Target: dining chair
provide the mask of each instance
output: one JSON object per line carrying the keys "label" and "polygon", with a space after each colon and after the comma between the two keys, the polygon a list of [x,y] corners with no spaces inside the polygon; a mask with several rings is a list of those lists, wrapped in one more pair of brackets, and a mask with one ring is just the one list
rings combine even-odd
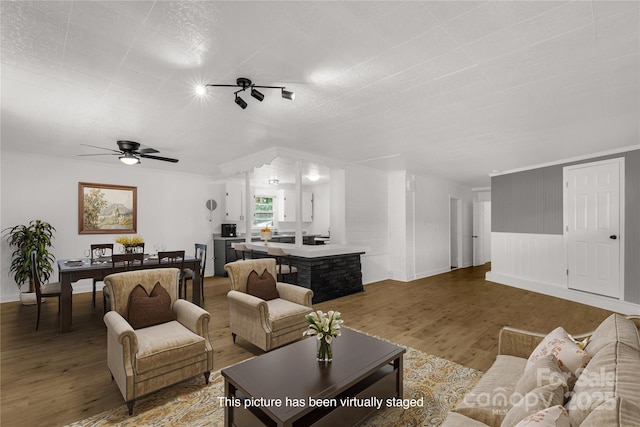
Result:
{"label": "dining chair", "polygon": [[[107,259],[113,255],[113,249],[114,245],[111,243],[107,243],[103,244],[90,244],[90,259],[92,265],[99,262],[105,262],[105,259]],[[93,278],[92,301],[94,308],[96,305],[96,283],[101,280]]]}
{"label": "dining chair", "polygon": [[[144,253],[128,253],[124,254],[113,254],[111,258],[112,272],[116,273],[116,268],[120,267],[117,271],[123,271],[122,268],[126,271],[137,269],[144,265]],[[103,286],[103,309],[106,314],[107,311],[107,299],[110,303],[110,292],[108,286]]]}
{"label": "dining chair", "polygon": [[159,268],[179,268],[181,276],[178,285],[178,292],[179,294],[180,285],[182,282],[182,277],[184,269],[185,250],[180,250],[176,251],[158,251],[158,258]]}
{"label": "dining chair", "polygon": [[[206,244],[199,244],[195,243],[195,258],[200,259],[200,282],[202,299],[204,300],[204,275],[206,266],[207,246]],[[184,299],[187,299],[187,280],[193,280],[194,273],[192,269],[186,268],[183,272],[182,288],[184,288]]]}
{"label": "dining chair", "polygon": [[35,250],[31,252],[31,279],[33,282],[35,288],[37,307],[37,318],[35,330],[38,330],[41,312],[42,298],[47,297],[58,297],[58,318],[60,318],[60,308],[61,286],[58,282],[42,284],[38,273],[39,267],[37,253]]}
{"label": "dining chair", "polygon": [[272,247],[268,247],[267,250],[268,255],[275,257],[276,261],[276,266],[277,280],[280,281],[285,282],[284,278],[287,276],[292,276],[293,284],[297,284],[297,278],[298,272],[297,268],[291,265],[291,256],[280,248]]}
{"label": "dining chair", "polygon": [[237,260],[241,259],[244,260],[253,258],[252,251],[252,250],[247,247],[246,244],[242,243],[236,243],[232,245],[235,253],[236,259]]}

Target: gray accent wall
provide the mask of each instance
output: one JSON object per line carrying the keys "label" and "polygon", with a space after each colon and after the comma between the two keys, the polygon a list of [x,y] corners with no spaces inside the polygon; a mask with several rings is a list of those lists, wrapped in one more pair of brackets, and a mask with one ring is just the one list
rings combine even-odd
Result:
{"label": "gray accent wall", "polygon": [[625,158],[624,172],[625,184],[624,198],[625,202],[624,246],[625,256],[625,290],[624,301],[640,304],[640,149],[627,152],[578,161],[493,177],[491,181],[492,197],[492,232],[548,234],[563,234],[563,168],[567,166],[623,157]]}

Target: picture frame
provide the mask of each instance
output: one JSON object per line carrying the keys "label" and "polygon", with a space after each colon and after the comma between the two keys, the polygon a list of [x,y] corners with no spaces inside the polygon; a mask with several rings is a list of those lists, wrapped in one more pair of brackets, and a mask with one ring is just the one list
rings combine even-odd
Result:
{"label": "picture frame", "polygon": [[78,234],[128,234],[137,232],[137,187],[119,185],[78,182]]}

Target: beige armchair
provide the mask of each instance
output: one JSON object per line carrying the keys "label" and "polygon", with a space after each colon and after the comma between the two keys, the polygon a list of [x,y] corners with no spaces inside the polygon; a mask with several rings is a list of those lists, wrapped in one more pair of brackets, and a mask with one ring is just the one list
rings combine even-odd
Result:
{"label": "beige armchair", "polygon": [[275,278],[276,274],[276,261],[272,258],[265,258],[231,262],[225,265],[225,269],[229,275],[231,282],[231,291],[227,294],[230,312],[230,327],[234,343],[237,334],[265,351],[279,347],[302,338],[307,326],[305,315],[312,311],[312,303],[313,291],[300,286],[277,282],[276,287],[279,294],[279,298],[266,301],[252,295],[247,294],[247,280],[250,273],[255,270],[260,276],[265,269]]}
{"label": "beige armchair", "polygon": [[[125,400],[131,416],[135,399],[165,387],[203,373],[207,384],[213,366],[213,349],[208,333],[210,313],[186,300],[178,299],[180,270],[176,268],[163,268],[161,269],[138,270],[113,274],[105,277],[104,282],[111,295],[111,310],[105,314],[104,321],[107,327],[107,359],[108,367]],[[135,329],[128,323],[129,296],[132,290],[140,283],[150,295],[157,282],[168,292],[171,299],[171,310],[177,320],[169,321],[152,326]]]}

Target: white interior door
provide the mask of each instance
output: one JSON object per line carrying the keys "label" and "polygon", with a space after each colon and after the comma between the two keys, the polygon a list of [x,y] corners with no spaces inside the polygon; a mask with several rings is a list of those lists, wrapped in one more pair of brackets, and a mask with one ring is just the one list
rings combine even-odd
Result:
{"label": "white interior door", "polygon": [[621,243],[620,196],[621,162],[619,158],[611,160],[567,167],[564,169],[566,210],[565,221],[565,236],[567,244],[568,278],[568,288],[618,298],[620,297],[621,258],[620,253]]}
{"label": "white interior door", "polygon": [[473,202],[473,232],[472,236],[473,244],[473,265],[476,266],[485,264],[484,245],[485,247],[485,232],[484,228],[485,220],[485,215],[484,202]]}

